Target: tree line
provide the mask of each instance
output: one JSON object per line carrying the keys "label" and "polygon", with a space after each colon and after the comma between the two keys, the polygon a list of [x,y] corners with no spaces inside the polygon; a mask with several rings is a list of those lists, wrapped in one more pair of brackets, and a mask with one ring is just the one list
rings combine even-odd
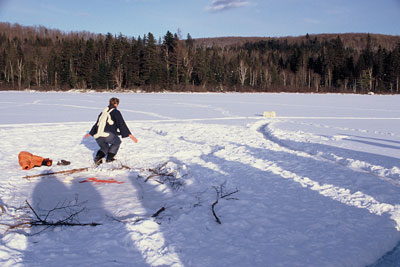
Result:
{"label": "tree line", "polygon": [[239,44],[223,45],[199,43],[188,34],[184,40],[178,32],[174,34],[169,31],[157,40],[152,33],[135,38],[122,35],[103,34],[93,34],[85,32],[67,33],[40,27],[24,27],[0,22],[0,88],[21,90],[28,88],[50,90],[84,89],[107,90],[114,89],[139,90],[147,92],[167,91],[228,92],[308,92],[399,93],[400,81],[400,43],[388,49],[374,43],[370,34],[363,34],[363,48],[352,45],[345,45],[340,35],[326,39],[307,35],[297,42],[288,42],[288,39],[280,38],[243,42]]}

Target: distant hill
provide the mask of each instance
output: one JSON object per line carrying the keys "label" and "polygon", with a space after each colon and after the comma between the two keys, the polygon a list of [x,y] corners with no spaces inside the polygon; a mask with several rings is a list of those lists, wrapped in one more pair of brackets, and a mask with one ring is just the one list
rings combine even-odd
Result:
{"label": "distant hill", "polygon": [[[287,40],[288,44],[298,43],[299,44],[307,39],[307,35],[300,36],[272,37],[225,37],[203,38],[199,38],[195,39],[196,45],[209,47],[214,46],[224,47],[227,46],[241,46],[248,42],[253,42],[275,40],[283,41]],[[345,47],[351,47],[358,50],[365,48],[368,33],[340,33],[336,34],[310,34],[308,35],[311,40],[316,38],[320,41],[328,41],[337,38],[339,35]],[[371,39],[373,47],[380,47],[390,50],[394,49],[400,42],[400,36],[396,36],[380,34],[370,34]]]}
{"label": "distant hill", "polygon": [[[95,39],[102,35],[85,31],[73,32],[66,32],[56,29],[52,29],[41,26],[24,26],[17,24],[12,24],[5,22],[0,22],[0,33],[3,33],[12,38],[17,37],[22,39],[31,37],[32,36],[39,36],[49,38],[54,40],[61,38],[74,38],[78,36],[86,40],[90,38]],[[235,36],[227,37],[195,38],[196,45],[209,47],[216,46],[220,47],[233,46],[240,46],[248,42],[253,42],[273,40],[283,41],[287,40],[288,44],[300,43],[306,40],[307,35],[303,35],[301,36],[271,37],[233,37]],[[340,36],[340,37],[346,48],[351,47],[360,51],[361,49],[365,48],[368,33],[338,33],[336,34],[308,34],[309,38],[314,39],[316,38],[320,41],[330,40]],[[372,45],[377,48],[380,46],[388,50],[394,49],[400,42],[400,36],[387,35],[381,34],[376,34],[370,33]]]}

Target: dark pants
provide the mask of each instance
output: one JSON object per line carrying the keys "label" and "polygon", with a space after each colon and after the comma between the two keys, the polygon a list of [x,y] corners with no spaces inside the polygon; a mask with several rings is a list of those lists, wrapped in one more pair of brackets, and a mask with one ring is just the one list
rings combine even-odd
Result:
{"label": "dark pants", "polygon": [[100,137],[96,139],[97,144],[100,146],[100,149],[106,156],[108,153],[117,154],[118,151],[121,143],[121,142],[120,138],[116,135],[112,133],[109,133],[109,136],[105,137]]}

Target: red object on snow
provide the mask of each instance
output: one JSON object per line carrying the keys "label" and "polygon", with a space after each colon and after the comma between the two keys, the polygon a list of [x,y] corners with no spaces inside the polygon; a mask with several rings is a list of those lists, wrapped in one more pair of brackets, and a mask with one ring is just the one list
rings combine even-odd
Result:
{"label": "red object on snow", "polygon": [[100,183],[115,183],[120,184],[125,182],[121,182],[113,179],[109,179],[105,180],[96,178],[94,177],[90,177],[92,178],[89,178],[85,180],[78,182],[81,183],[89,182]]}
{"label": "red object on snow", "polygon": [[26,151],[21,151],[18,156],[19,163],[21,166],[23,170],[28,170],[34,167],[45,166],[51,166],[52,164],[52,160],[48,158],[44,158],[36,155],[34,155]]}

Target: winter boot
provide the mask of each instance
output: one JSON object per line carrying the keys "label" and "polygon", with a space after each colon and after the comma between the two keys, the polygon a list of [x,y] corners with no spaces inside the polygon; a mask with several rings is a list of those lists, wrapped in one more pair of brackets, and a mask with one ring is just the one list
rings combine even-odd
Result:
{"label": "winter boot", "polygon": [[94,159],[94,163],[97,165],[99,165],[100,164],[102,160],[105,156],[104,152],[103,152],[100,150],[99,150],[96,155]]}
{"label": "winter boot", "polygon": [[106,162],[111,162],[115,160],[114,158],[115,154],[113,153],[108,153],[107,156]]}

